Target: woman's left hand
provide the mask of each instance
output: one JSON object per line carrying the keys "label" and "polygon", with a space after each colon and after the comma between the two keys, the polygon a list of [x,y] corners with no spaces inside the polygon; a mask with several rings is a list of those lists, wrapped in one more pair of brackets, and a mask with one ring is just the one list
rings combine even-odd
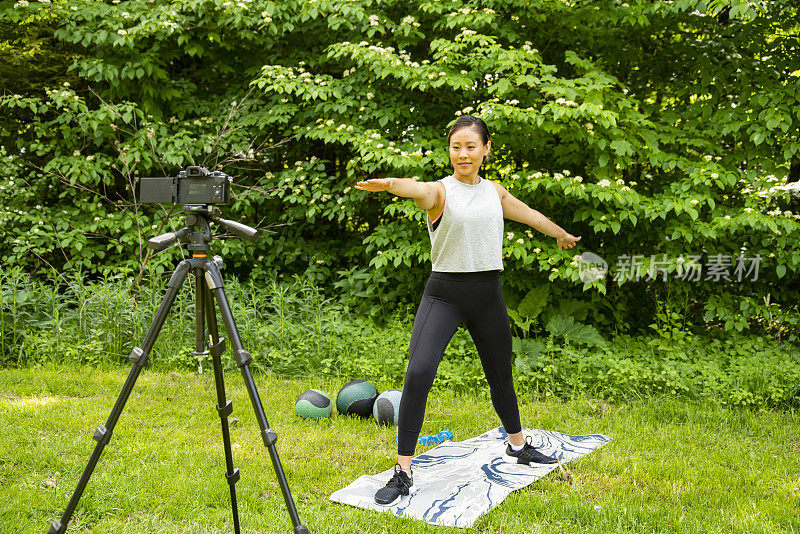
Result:
{"label": "woman's left hand", "polygon": [[573,248],[577,242],[581,240],[581,236],[575,237],[570,234],[566,233],[565,235],[557,238],[556,237],[559,250]]}

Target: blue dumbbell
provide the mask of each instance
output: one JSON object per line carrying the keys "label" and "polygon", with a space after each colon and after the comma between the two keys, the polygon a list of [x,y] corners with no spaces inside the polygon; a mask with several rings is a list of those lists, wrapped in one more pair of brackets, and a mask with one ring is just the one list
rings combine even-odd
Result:
{"label": "blue dumbbell", "polygon": [[[418,439],[418,443],[423,446],[434,444],[438,444],[448,439],[453,439],[453,433],[449,430],[442,430],[439,434],[435,435],[430,435],[426,434],[422,436]],[[396,433],[395,439],[398,440],[398,436]]]}

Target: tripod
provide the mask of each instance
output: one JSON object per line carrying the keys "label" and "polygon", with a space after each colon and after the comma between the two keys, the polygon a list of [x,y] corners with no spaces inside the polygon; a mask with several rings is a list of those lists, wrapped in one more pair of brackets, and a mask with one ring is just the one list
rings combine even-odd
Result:
{"label": "tripod", "polygon": [[[308,534],[308,530],[300,521],[275,445],[277,434],[269,425],[249,367],[252,357],[243,347],[230,306],[224,291],[221,273],[221,258],[208,259],[207,255],[212,237],[210,222],[214,221],[241,238],[255,240],[256,230],[240,223],[219,218],[220,211],[211,204],[184,205],[186,213],[186,226],[180,230],[156,236],[147,242],[153,250],[162,250],[180,239],[188,244],[193,258],[182,260],[175,269],[167,285],[167,290],[141,346],[133,349],[129,358],[133,365],[106,424],[98,426],[93,437],[98,442],[62,518],[52,522],[48,534],[63,534],[104,448],[109,442],[118,419],[164,323],[179,290],[191,270],[195,275],[195,351],[191,353],[197,356],[210,355],[213,363],[217,400],[216,408],[220,417],[226,465],[225,477],[229,486],[235,534],[240,532],[239,518],[235,486],[240,477],[239,470],[233,467],[228,417],[232,412],[232,402],[226,399],[220,355],[225,351],[225,339],[219,337],[214,299],[216,299],[222,319],[231,341],[234,356],[242,375],[260,428],[263,441],[269,452],[294,529],[294,534]],[[211,341],[209,346],[206,340],[206,329]]]}

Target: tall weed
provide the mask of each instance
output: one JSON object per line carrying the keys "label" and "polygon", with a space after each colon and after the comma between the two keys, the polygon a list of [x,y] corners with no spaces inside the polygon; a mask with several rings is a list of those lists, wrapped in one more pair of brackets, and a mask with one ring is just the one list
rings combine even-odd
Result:
{"label": "tall weed", "polygon": [[[709,398],[731,406],[800,407],[800,362],[795,345],[768,338],[737,336],[694,336],[681,326],[680,313],[665,306],[664,322],[655,324],[656,336],[636,337],[620,335],[608,341],[576,333],[574,324],[566,325],[564,315],[553,314],[536,336],[521,314],[512,321],[526,337],[514,339],[514,371],[521,399],[588,395],[614,400],[655,394],[694,398]],[[383,316],[380,323],[368,315],[354,313],[347,304],[330,298],[310,281],[299,278],[286,282],[274,280],[241,283],[231,276],[224,287],[244,346],[253,356],[252,368],[288,377],[329,376],[344,383],[353,379],[368,379],[383,387],[402,387],[413,316],[403,311]],[[18,268],[0,272],[0,366],[32,366],[40,363],[66,361],[96,366],[125,364],[133,347],[141,345],[165,293],[168,275],[150,272],[137,287],[130,278],[109,276],[91,281],[78,272],[44,281],[33,280]],[[150,365],[164,369],[209,369],[208,356],[194,357],[194,280],[191,274],[176,298],[151,354]],[[442,360],[434,387],[489,394],[474,344],[464,329],[457,331]],[[228,351],[223,357],[225,367],[236,366]],[[559,320],[570,328],[555,328]],[[221,337],[228,337],[220,320]]]}

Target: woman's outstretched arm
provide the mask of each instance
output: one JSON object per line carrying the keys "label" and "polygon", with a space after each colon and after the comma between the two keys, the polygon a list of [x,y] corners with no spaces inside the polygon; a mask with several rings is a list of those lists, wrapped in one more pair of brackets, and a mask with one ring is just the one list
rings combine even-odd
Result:
{"label": "woman's outstretched arm", "polygon": [[508,192],[502,185],[493,182],[498,191],[501,200],[501,204],[504,218],[516,221],[527,225],[548,236],[556,238],[560,250],[563,248],[572,248],[582,238],[573,236],[539,212],[531,208]]}
{"label": "woman's outstretched arm", "polygon": [[386,191],[398,196],[414,199],[417,205],[421,208],[427,210],[433,209],[439,202],[440,194],[442,188],[438,183],[418,182],[417,180],[409,178],[387,178],[383,179],[371,179],[359,182],[355,185],[356,189],[372,192]]}

